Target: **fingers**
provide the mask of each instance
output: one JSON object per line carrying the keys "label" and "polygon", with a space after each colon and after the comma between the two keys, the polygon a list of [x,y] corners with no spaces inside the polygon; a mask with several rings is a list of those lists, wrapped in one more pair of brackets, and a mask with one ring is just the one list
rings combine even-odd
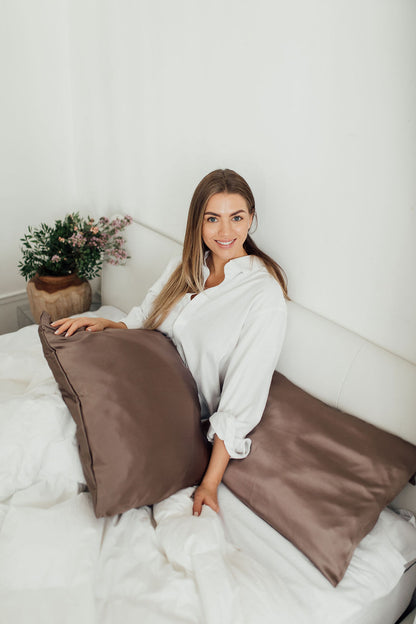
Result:
{"label": "fingers", "polygon": [[104,329],[101,324],[96,323],[92,325],[90,325],[87,327],[86,328],[87,331],[96,332],[101,331]]}
{"label": "fingers", "polygon": [[82,327],[87,326],[89,323],[90,319],[85,319],[81,318],[73,321],[70,325],[66,332],[65,337],[69,337],[75,333],[76,331]]}
{"label": "fingers", "polygon": [[58,335],[65,334],[66,337],[73,335],[76,331],[82,327],[90,325],[95,325],[97,319],[83,317],[75,319],[69,318],[60,319],[50,324],[54,327],[59,327],[54,333]]}
{"label": "fingers", "polygon": [[194,499],[193,508],[192,512],[194,516],[198,516],[200,515],[202,510],[202,506],[203,498],[200,496],[196,496]]}
{"label": "fingers", "polygon": [[216,496],[202,493],[204,492],[199,493],[197,489],[194,496],[193,510],[192,511],[194,516],[200,516],[202,509],[202,505],[204,504],[208,506],[216,512],[219,513],[219,507]]}
{"label": "fingers", "polygon": [[61,319],[56,320],[51,323],[51,326],[59,326],[71,319],[65,318],[63,318]]}
{"label": "fingers", "polygon": [[105,319],[97,317],[80,317],[78,318],[65,318],[52,322],[50,326],[57,327],[55,334],[59,335],[63,334],[67,337],[69,337],[75,333],[79,328],[86,327],[87,331],[95,332],[104,330],[104,328],[108,325],[108,321]]}
{"label": "fingers", "polygon": [[68,318],[58,320],[50,324],[54,327],[58,326],[58,329],[54,333],[59,335],[67,331],[67,330],[71,325],[74,321],[74,319]]}

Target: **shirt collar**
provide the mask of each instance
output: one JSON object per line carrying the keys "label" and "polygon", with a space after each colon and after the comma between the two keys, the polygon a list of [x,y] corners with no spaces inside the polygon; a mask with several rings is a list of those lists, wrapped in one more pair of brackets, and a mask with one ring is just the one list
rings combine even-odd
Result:
{"label": "shirt collar", "polygon": [[[233,259],[227,262],[224,268],[225,279],[239,274],[240,273],[248,273],[265,267],[261,259],[254,255],[247,255]],[[210,252],[206,250],[204,257],[203,271],[204,281],[205,282],[209,275],[209,269],[205,263]]]}

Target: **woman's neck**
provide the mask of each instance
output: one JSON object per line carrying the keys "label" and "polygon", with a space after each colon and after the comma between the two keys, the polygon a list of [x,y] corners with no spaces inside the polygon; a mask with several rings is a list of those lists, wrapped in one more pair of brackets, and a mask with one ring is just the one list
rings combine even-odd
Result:
{"label": "woman's neck", "polygon": [[227,261],[220,259],[216,257],[213,257],[212,253],[210,253],[207,258],[206,263],[210,271],[210,278],[220,279],[220,278],[224,279],[224,268]]}

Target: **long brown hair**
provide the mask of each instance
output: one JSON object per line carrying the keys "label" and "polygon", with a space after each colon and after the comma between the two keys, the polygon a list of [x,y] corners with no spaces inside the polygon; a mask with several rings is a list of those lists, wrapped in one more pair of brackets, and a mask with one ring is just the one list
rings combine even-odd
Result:
{"label": "long brown hair", "polygon": [[[238,174],[234,171],[229,169],[219,169],[210,173],[203,178],[196,188],[192,198],[189,210],[183,248],[182,263],[177,267],[160,293],[155,299],[152,310],[144,325],[145,329],[156,329],[164,320],[173,306],[186,293],[198,293],[204,290],[203,273],[204,254],[208,249],[202,238],[202,229],[204,216],[207,203],[214,194],[221,193],[238,194],[244,198],[247,204],[249,215],[255,216],[255,203],[253,194],[247,182]],[[287,281],[284,271],[273,259],[257,247],[252,238],[248,235],[243,246],[247,254],[258,256],[263,262],[270,273],[279,283],[282,288],[284,295],[288,300],[287,289]]]}

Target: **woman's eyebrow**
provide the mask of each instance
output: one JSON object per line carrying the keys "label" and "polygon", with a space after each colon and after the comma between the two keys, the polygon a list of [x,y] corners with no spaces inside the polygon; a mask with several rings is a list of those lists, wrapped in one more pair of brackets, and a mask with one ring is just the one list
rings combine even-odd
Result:
{"label": "woman's eyebrow", "polygon": [[[206,211],[203,216],[208,215],[213,216],[220,217],[221,215],[210,211]],[[234,216],[242,212],[243,212],[244,214],[245,210],[241,209],[230,214],[229,216]]]}

